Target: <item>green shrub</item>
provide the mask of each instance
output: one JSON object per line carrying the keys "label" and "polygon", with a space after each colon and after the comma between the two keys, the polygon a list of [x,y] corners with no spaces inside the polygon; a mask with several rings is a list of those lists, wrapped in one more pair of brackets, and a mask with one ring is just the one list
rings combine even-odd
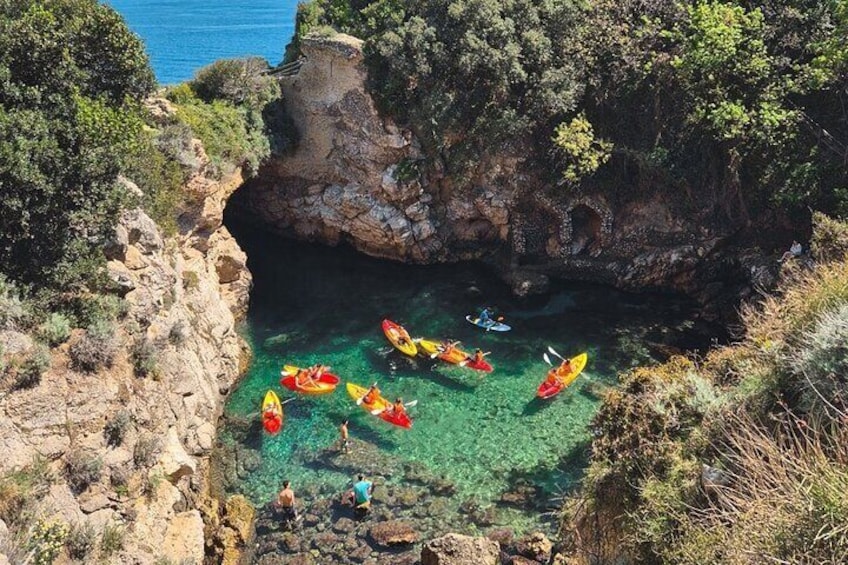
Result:
{"label": "green shrub", "polygon": [[844,260],[848,255],[848,223],[831,218],[820,212],[814,212],[812,217],[813,229],[813,234],[810,244],[810,248],[813,255],[818,261],[835,261]]}
{"label": "green shrub", "polygon": [[190,127],[193,133],[201,140],[212,163],[224,170],[245,166],[249,175],[255,174],[258,170],[260,162],[270,155],[270,140],[264,135],[261,116],[220,100],[214,100],[211,104],[200,102],[179,106],[177,114],[179,119]]}
{"label": "green shrub", "polygon": [[42,375],[50,366],[51,359],[49,350],[44,345],[38,344],[28,355],[16,373],[15,389],[23,389],[32,388],[38,385],[41,381]]}
{"label": "green shrub", "polygon": [[82,561],[93,552],[96,546],[97,539],[97,532],[89,522],[84,523],[76,523],[71,526],[65,541],[65,546],[71,558]]}
{"label": "green shrub", "polygon": [[4,275],[0,272],[0,329],[12,330],[25,328],[28,324],[32,315],[30,306],[23,297],[22,292],[15,283],[11,281]]}
{"label": "green shrub", "polygon": [[100,547],[103,556],[108,557],[123,549],[125,538],[125,531],[120,525],[108,524],[103,529]]}
{"label": "green shrub", "polygon": [[848,405],[848,302],[835,309],[823,313],[813,328],[805,333],[798,357],[800,362],[794,366],[798,379],[797,389],[801,399],[800,403],[803,412],[816,412],[827,411],[831,405],[844,410]]}
{"label": "green shrub", "polygon": [[118,341],[115,334],[115,325],[110,322],[97,322],[87,328],[84,335],[71,345],[69,352],[74,367],[87,372],[93,372],[103,367],[110,367],[118,350]]}
{"label": "green shrub", "polygon": [[157,376],[157,358],[159,351],[156,345],[151,341],[143,337],[135,342],[132,349],[131,356],[135,374],[138,377]]}
{"label": "green shrub", "polygon": [[59,555],[64,545],[65,540],[68,534],[68,528],[66,524],[52,521],[50,522],[39,520],[35,525],[31,532],[28,546],[31,552],[34,565],[51,565]]}
{"label": "green shrub", "polygon": [[118,446],[122,444],[128,429],[131,423],[131,417],[129,411],[122,409],[117,412],[113,417],[108,420],[104,428],[104,435],[108,445],[113,446]]}
{"label": "green shrub", "polygon": [[65,342],[69,338],[71,330],[71,323],[70,319],[61,313],[54,312],[49,314],[48,318],[43,322],[39,328],[39,333],[40,337],[53,347],[57,346]]}
{"label": "green shrub", "polygon": [[236,106],[245,106],[259,108],[281,95],[277,80],[263,73],[268,70],[268,63],[263,59],[254,57],[252,58],[219,60],[199,70],[191,83],[192,90],[199,98],[208,103],[218,100],[226,101]]}
{"label": "green shrub", "polygon": [[91,485],[99,481],[103,464],[100,458],[79,450],[73,450],[65,457],[65,476],[68,484],[74,492],[78,494],[82,492]]}
{"label": "green shrub", "polygon": [[46,459],[38,458],[29,465],[21,469],[10,472],[0,478],[0,519],[10,525],[19,525],[26,521],[29,506],[45,495],[54,479],[49,463]]}

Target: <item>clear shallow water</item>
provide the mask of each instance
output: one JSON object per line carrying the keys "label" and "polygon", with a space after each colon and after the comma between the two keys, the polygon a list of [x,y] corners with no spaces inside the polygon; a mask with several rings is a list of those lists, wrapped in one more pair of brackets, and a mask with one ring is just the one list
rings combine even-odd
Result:
{"label": "clear shallow water", "polygon": [[283,58],[284,49],[293,35],[297,0],[107,0],[105,1],[123,15],[132,30],[144,40],[158,81],[162,84],[171,84],[191,79],[196,70],[219,59],[252,55],[264,56],[273,66]]}
{"label": "clear shallow water", "polygon": [[[274,497],[286,477],[301,489],[340,492],[349,485],[351,476],[315,465],[312,456],[336,442],[340,420],[350,416],[351,437],[375,444],[385,457],[420,463],[435,475],[444,475],[457,485],[456,505],[473,496],[485,505],[494,503],[521,478],[544,488],[549,498],[573,485],[583,468],[589,421],[598,405],[597,391],[615,382],[617,372],[650,360],[648,342],[676,343],[692,325],[690,304],[673,298],[623,294],[608,288],[574,284],[557,286],[549,297],[523,302],[513,298],[487,267],[477,265],[407,266],[368,258],[347,249],[330,249],[282,240],[235,227],[236,236],[248,254],[255,282],[246,331],[254,347],[254,360],[248,374],[229,399],[225,412],[235,422],[257,413],[264,392],[271,387],[284,399],[294,395],[278,385],[281,364],[328,364],[343,380],[365,385],[378,380],[385,396],[419,401],[410,411],[415,423],[411,430],[398,429],[358,408],[341,386],[331,396],[298,398],[285,406],[286,419],[283,431],[273,438],[256,431],[248,438],[224,424],[221,442],[245,441],[261,453],[257,467],[229,486],[261,505]],[[391,348],[380,330],[381,320],[387,317],[404,325],[413,336],[460,339],[465,348],[490,350],[495,371],[488,375],[427,359],[409,359]],[[570,388],[548,402],[537,401],[534,395],[548,368],[541,355],[549,344],[566,356],[589,351],[588,368]],[[466,322],[463,316],[484,304],[497,306],[514,329],[510,333],[487,333]],[[540,512],[501,507],[497,523],[523,529],[542,527]]]}

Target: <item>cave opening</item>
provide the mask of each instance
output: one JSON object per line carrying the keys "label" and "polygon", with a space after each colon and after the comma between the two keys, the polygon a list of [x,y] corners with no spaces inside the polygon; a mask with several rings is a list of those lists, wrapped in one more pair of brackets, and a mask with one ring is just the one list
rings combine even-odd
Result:
{"label": "cave opening", "polygon": [[580,204],[571,210],[571,251],[572,255],[578,255],[584,252],[593,255],[600,251],[602,240],[602,220],[600,215],[594,210],[586,205]]}

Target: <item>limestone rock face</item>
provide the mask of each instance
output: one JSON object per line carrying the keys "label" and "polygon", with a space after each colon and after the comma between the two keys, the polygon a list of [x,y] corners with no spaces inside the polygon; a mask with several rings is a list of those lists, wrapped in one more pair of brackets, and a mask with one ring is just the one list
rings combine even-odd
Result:
{"label": "limestone rock face", "polygon": [[333,245],[343,241],[372,256],[419,263],[476,259],[494,262],[519,296],[547,291],[547,275],[586,280],[632,289],[663,288],[693,293],[704,303],[728,300],[758,282],[763,261],[748,262],[737,259],[745,248],[762,258],[753,237],[738,237],[745,225],[727,219],[705,202],[703,211],[676,186],[623,155],[615,155],[604,170],[575,191],[555,184],[547,173],[526,161],[528,140],[515,139],[481,157],[462,178],[454,177],[439,155],[425,154],[415,136],[378,112],[368,90],[360,40],[343,34],[328,38],[305,38],[301,46],[306,59],[297,75],[281,78],[286,108],[301,137],[294,153],[272,160],[233,197],[234,210],[280,234]]}
{"label": "limestone rock face", "polygon": [[478,538],[452,533],[427,542],[422,549],[421,558],[421,565],[497,565],[499,561],[499,547],[497,543],[487,538]]}
{"label": "limestone rock face", "polygon": [[[99,531],[108,524],[124,530],[124,549],[111,558],[114,563],[152,564],[158,560],[204,562],[204,521],[198,509],[208,490],[208,462],[225,396],[239,377],[248,349],[235,330],[237,319],[246,313],[251,277],[246,268],[246,257],[222,224],[224,204],[243,180],[239,170],[222,177],[207,174],[208,159],[198,141],[194,141],[194,173],[187,182],[188,197],[178,222],[178,233],[166,235],[142,209],[124,210],[112,241],[106,245],[107,274],[115,281],[129,309],[118,325],[115,335],[121,346],[111,367],[92,374],[79,372],[69,364],[68,344],[53,349],[51,363],[40,384],[30,389],[0,393],[0,474],[30,464],[36,456],[49,459],[57,479],[43,500],[45,514],[58,517],[68,523],[89,522]],[[99,479],[79,493],[71,490],[63,477],[64,462],[73,451],[95,455],[103,463]],[[150,347],[155,368],[145,376],[136,376],[130,351],[141,343]],[[120,413],[125,413],[124,431],[118,441],[111,442],[104,430],[108,423],[118,421]],[[31,347],[31,343],[7,331],[0,337],[7,349]],[[153,104],[161,114],[174,110],[162,101]],[[248,526],[239,525],[241,535]]]}

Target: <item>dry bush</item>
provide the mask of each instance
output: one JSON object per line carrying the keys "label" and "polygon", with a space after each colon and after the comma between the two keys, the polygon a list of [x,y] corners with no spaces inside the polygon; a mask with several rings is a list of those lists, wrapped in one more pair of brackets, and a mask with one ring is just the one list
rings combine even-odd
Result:
{"label": "dry bush", "polygon": [[725,434],[717,447],[725,467],[726,486],[715,485],[710,491],[708,502],[704,507],[676,513],[674,518],[680,522],[679,536],[674,542],[659,548],[666,561],[677,563],[741,562],[806,563],[848,563],[848,430],[837,421],[805,422],[786,412],[777,425],[763,426],[742,412],[728,418]]}
{"label": "dry bush", "polygon": [[74,367],[89,372],[93,372],[103,367],[111,366],[119,346],[115,331],[114,323],[106,321],[101,321],[93,324],[86,329],[85,334],[72,344],[69,351]]}

